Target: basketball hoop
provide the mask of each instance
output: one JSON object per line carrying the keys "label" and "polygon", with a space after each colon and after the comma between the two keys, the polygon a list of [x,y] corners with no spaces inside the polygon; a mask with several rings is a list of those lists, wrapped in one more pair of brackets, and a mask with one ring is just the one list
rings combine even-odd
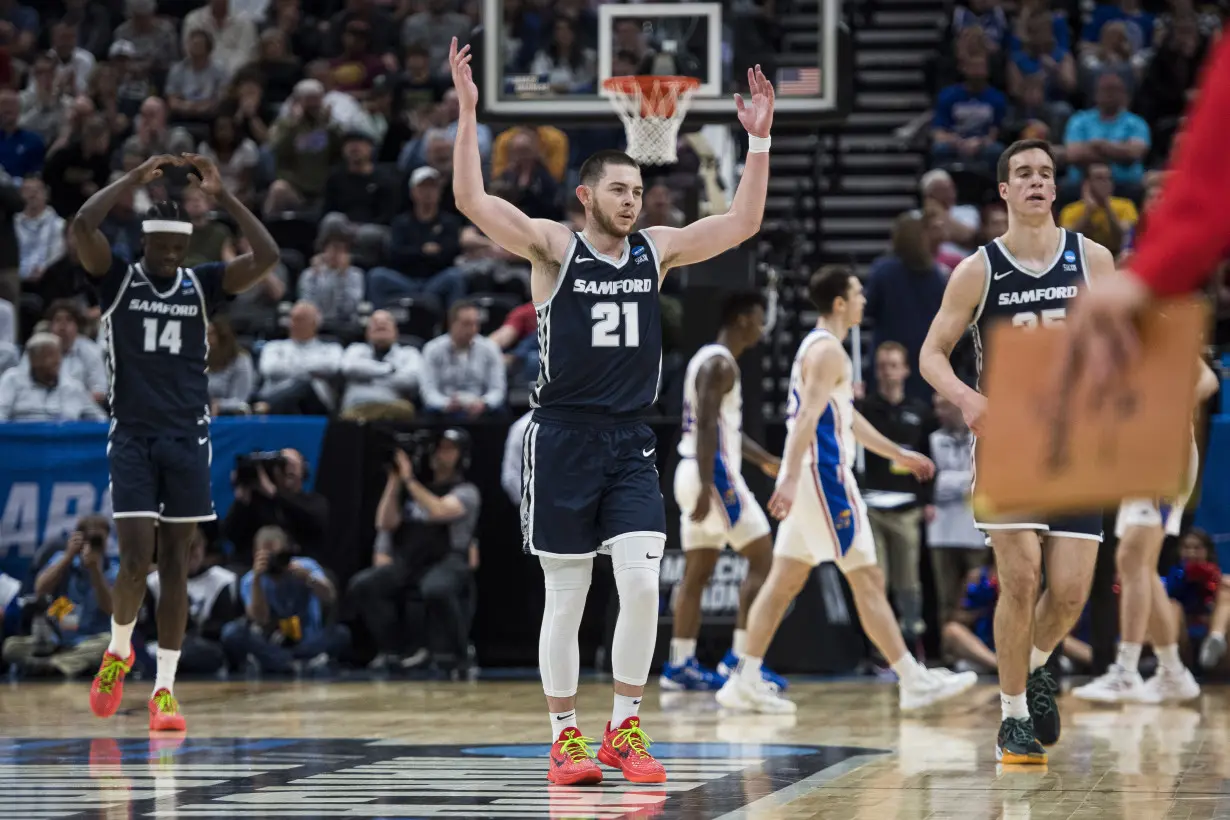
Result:
{"label": "basketball hoop", "polygon": [[624,125],[627,138],[627,153],[639,163],[649,165],[668,165],[677,161],[676,143],[679,130],[693,94],[700,85],[699,79],[683,76],[664,76],[642,75],[612,77],[603,81],[603,88],[611,94],[611,102]]}

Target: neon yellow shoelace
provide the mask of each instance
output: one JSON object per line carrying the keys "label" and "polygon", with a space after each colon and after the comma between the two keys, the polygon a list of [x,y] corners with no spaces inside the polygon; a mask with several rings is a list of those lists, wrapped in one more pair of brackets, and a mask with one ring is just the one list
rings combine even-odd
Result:
{"label": "neon yellow shoelace", "polygon": [[105,657],[104,662],[97,676],[99,683],[99,691],[103,693],[109,693],[118,681],[120,675],[128,672],[128,667],[124,660],[114,656],[109,655]]}
{"label": "neon yellow shoelace", "polygon": [[161,712],[167,714],[176,714],[178,711],[178,705],[176,700],[170,692],[164,690],[155,696],[154,700],[156,708]]}
{"label": "neon yellow shoelace", "polygon": [[590,751],[588,744],[593,743],[594,739],[577,735],[563,742],[560,750],[562,754],[567,756],[573,762],[580,762],[594,756]]}
{"label": "neon yellow shoelace", "polygon": [[619,748],[626,746],[640,756],[648,756],[647,748],[653,741],[637,724],[625,729],[618,730],[612,742],[612,747]]}

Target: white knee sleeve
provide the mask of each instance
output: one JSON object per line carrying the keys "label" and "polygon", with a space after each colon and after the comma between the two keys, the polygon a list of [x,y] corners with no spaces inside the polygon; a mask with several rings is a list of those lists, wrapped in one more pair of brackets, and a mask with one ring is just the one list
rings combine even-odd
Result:
{"label": "white knee sleeve", "polygon": [[658,620],[660,565],[666,539],[659,537],[638,535],[622,539],[611,545],[611,558],[620,604],[611,650],[612,674],[615,680],[633,686],[643,686],[647,682],[656,641]]}
{"label": "white knee sleeve", "polygon": [[539,662],[544,692],[547,697],[570,697],[576,695],[579,678],[579,631],[592,574],[593,558],[573,559],[562,559],[540,556],[540,563],[544,572],[545,594],[545,609],[540,631]]}

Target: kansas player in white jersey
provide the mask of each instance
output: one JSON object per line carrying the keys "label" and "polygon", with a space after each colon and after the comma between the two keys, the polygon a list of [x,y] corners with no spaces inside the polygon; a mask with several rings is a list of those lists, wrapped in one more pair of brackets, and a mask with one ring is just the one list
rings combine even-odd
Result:
{"label": "kansas player in white jersey", "polygon": [[[738,358],[761,340],[765,325],[765,302],[759,293],[735,293],[727,299],[722,312],[722,326],[716,342],[701,347],[689,362],[685,375],[682,429],[678,452],[681,458],[674,475],[674,495],[681,511],[680,532],[686,567],[673,602],[673,629],[669,660],[664,666],[660,680],[662,689],[712,690],[720,687],[745,650],[747,613],[768,572],[773,557],[769,522],[741,476],[743,455],[767,475],[775,478],[780,462],[742,432],[743,407]],[[723,548],[728,545],[748,560],[747,574],[741,587],[732,646],[716,672],[700,665],[695,656],[700,623],[702,595]],[[764,668],[762,675],[780,688],[785,688],[785,680]]]}
{"label": "kansas player in white jersey", "polygon": [[887,596],[866,511],[852,471],[857,443],[926,481],[934,474],[934,464],[921,454],[904,449],[880,433],[854,409],[852,364],[842,345],[850,329],[861,322],[866,299],[860,281],[850,268],[838,265],[823,268],[809,281],[809,296],[820,315],[815,329],[802,340],[792,367],[787,413],[788,432],[777,488],[769,504],[770,512],[782,521],[775,542],[772,569],[749,614],[746,652],[717,696],[718,703],[729,709],[776,713],[794,713],[795,705],[762,679],[762,660],[789,606],[802,589],[816,564],[834,561],[851,586],[862,627],[871,641],[890,663],[899,680],[900,707],[904,710],[921,708],[960,694],[976,682],[974,673],[954,675],[946,670],[929,670],[909,654]]}
{"label": "kansas player in white jersey", "polygon": [[[1184,492],[1176,499],[1127,499],[1122,502],[1116,520],[1116,559],[1120,589],[1119,602],[1120,641],[1117,658],[1104,674],[1072,692],[1075,697],[1101,703],[1153,703],[1186,701],[1200,696],[1200,686],[1180,658],[1178,643],[1179,624],[1158,571],[1158,563],[1165,536],[1179,536],[1184,508],[1196,483],[1199,470],[1199,453],[1193,436]],[[1218,378],[1202,359],[1196,391],[1196,405],[1199,409],[1219,388]],[[1146,637],[1151,639],[1158,662],[1157,673],[1145,682],[1139,671],[1139,660]]]}
{"label": "kansas player in white jersey", "polygon": [[[188,613],[188,550],[199,522],[216,519],[210,495],[210,451],[206,364],[208,317],[231,296],[247,289],[268,273],[280,256],[276,244],[259,219],[226,189],[212,160],[188,153],[182,156],[156,156],[91,197],[77,213],[72,228],[82,266],[95,281],[103,313],[102,329],[110,380],[109,400],[112,418],[108,449],[113,505],[119,542],[120,570],[112,591],[111,641],[91,688],[90,709],[101,718],[114,714],[121,704],[124,679],[134,660],[131,639],[156,547],[159,578],[157,674],[148,709],[151,730],[183,730],[187,727],[172,690]],[[143,222],[143,258],[132,264],[113,255],[106,237],[97,229],[114,205],[175,166],[186,169],[191,183],[217,198],[250,243],[253,251],[230,261],[185,268],[182,264],[193,228],[173,202],[156,204]]]}
{"label": "kansas player in white jersey", "polygon": [[759,68],[747,71],[751,101],[735,96],[739,120],[749,132],[749,151],[742,180],[728,213],[708,217],[684,228],[635,229],[644,185],[638,165],[622,152],[600,152],[583,163],[576,193],[586,210],[585,228],[577,234],[559,223],[529,218],[508,202],[484,191],[476,131],[477,88],[472,79],[468,46],[459,51],[455,38],[450,48],[450,64],[460,107],[454,159],[454,196],[459,209],[499,246],[531,261],[531,289],[539,320],[540,372],[523,447],[522,529],[525,548],[540,559],[546,591],[539,659],[554,741],[549,756],[548,781],[561,784],[598,783],[603,776],[577,726],[576,695],[579,678],[578,632],[596,553],[610,554],[621,605],[610,650],[615,703],[596,758],[634,782],[657,783],[667,778],[661,764],[652,757],[637,713],[651,665],[657,627],[659,571],[665,539],[665,516],[656,468],[656,441],[641,417],[656,399],[662,352],[657,290],[667,270],[712,258],[758,233],[767,189],[769,134],[773,111],[773,88]]}
{"label": "kansas player in white jersey", "polygon": [[[958,265],[948,282],[941,309],[935,317],[920,354],[920,371],[934,389],[960,409],[975,437],[983,431],[986,397],[956,376],[950,361],[951,350],[967,330],[972,330],[980,366],[985,357],[986,330],[991,323],[1003,321],[1022,328],[1063,322],[1070,302],[1087,283],[1115,270],[1113,255],[1103,246],[1056,226],[1052,212],[1056,191],[1054,155],[1047,141],[1024,140],[1007,147],[998,163],[999,192],[1008,209],[1009,231]],[[1060,723],[1055,696],[1059,688],[1045,665],[1053,650],[1077,622],[1089,592],[1102,531],[1102,514],[1098,512],[1043,520],[1023,518],[989,520],[979,515],[978,527],[986,533],[995,554],[1000,587],[994,627],[1001,694],[1002,719],[996,747],[997,759],[1007,763],[1046,763],[1046,746],[1058,742]],[[1044,555],[1047,589],[1038,600]]]}

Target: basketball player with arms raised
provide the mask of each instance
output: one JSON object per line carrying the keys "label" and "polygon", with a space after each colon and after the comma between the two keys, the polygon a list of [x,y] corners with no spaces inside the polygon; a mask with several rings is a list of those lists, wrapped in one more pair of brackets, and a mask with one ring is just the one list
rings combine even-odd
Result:
{"label": "basketball player with arms raised", "polygon": [[810,279],[808,294],[820,315],[815,328],[801,342],[791,370],[785,451],[769,511],[783,521],[777,534],[770,574],[753,603],[748,619],[746,652],[716,697],[720,705],[731,710],[792,714],[797,707],[762,678],[761,667],[766,652],[792,601],[796,598],[817,564],[834,561],[851,587],[860,622],[869,639],[890,663],[900,682],[899,700],[902,710],[917,709],[960,694],[976,683],[976,674],[927,669],[909,654],[887,597],[867,514],[853,471],[856,442],[924,481],[934,474],[934,464],[925,456],[902,448],[881,434],[854,408],[853,365],[842,344],[850,329],[861,323],[866,300],[860,281],[850,268],[836,264],[822,269]]}
{"label": "basketball player with arms raised", "polygon": [[748,72],[751,101],[735,96],[739,120],[751,135],[744,175],[730,209],[683,228],[635,229],[644,185],[638,165],[626,154],[604,150],[582,164],[577,195],[586,209],[585,228],[578,234],[552,221],[531,219],[505,200],[484,193],[476,131],[477,89],[472,79],[468,47],[458,51],[455,38],[450,48],[450,64],[461,110],[455,146],[454,193],[459,210],[498,245],[532,262],[531,290],[537,313],[541,365],[523,445],[522,520],[524,547],[539,558],[545,577],[545,612],[540,639],[540,668],[553,730],[547,779],[560,784],[598,783],[602,776],[577,725],[575,702],[579,676],[578,633],[596,553],[611,556],[620,605],[610,656],[615,692],[613,711],[597,757],[633,782],[663,782],[666,771],[650,754],[637,712],[649,673],[656,638],[660,564],[666,536],[665,514],[656,467],[656,441],[640,417],[656,400],[661,363],[659,286],[667,270],[708,259],[753,237],[759,230],[767,191],[769,134],[773,113],[773,89],[758,67]]}
{"label": "basketball player with arms raised", "polygon": [[[674,494],[681,511],[680,534],[685,557],[684,574],[674,601],[674,623],[669,662],[664,666],[659,683],[663,689],[710,690],[720,688],[746,649],[746,616],[773,562],[769,522],[741,476],[741,459],[745,456],[768,476],[776,478],[780,462],[742,432],[743,408],[738,358],[761,340],[765,326],[765,302],[758,293],[737,293],[728,298],[722,312],[722,326],[716,342],[700,348],[689,363],[685,373],[682,432],[678,450],[681,460],[674,475]],[[700,625],[702,595],[724,547],[728,544],[748,561],[747,574],[741,587],[733,643],[718,672],[702,667],[694,657]],[[786,686],[785,680],[764,668],[761,675],[780,689]]]}
{"label": "basketball player with arms raised", "polygon": [[[1184,508],[1197,479],[1199,468],[1199,454],[1193,437],[1185,486],[1187,491],[1178,498],[1159,503],[1152,499],[1128,499],[1121,503],[1116,522],[1116,559],[1120,589],[1119,604],[1120,640],[1117,659],[1103,675],[1072,691],[1075,697],[1100,703],[1188,701],[1200,696],[1200,688],[1193,675],[1182,663],[1177,642],[1179,625],[1158,570],[1159,558],[1166,535],[1179,536]],[[1199,409],[1219,388],[1218,378],[1202,359],[1196,392],[1196,405]],[[1157,673],[1147,681],[1143,680],[1138,667],[1143,645],[1147,636],[1151,637],[1158,664]]]}
{"label": "basketball player with arms raised", "polygon": [[[110,644],[91,687],[90,704],[95,716],[110,717],[121,705],[124,680],[134,661],[131,639],[156,545],[160,592],[156,614],[159,644],[155,685],[148,706],[151,730],[185,730],[186,722],[173,695],[173,685],[188,616],[188,551],[198,523],[216,519],[210,492],[211,453],[206,365],[209,316],[224,302],[258,282],[279,260],[278,246],[260,221],[224,187],[216,165],[205,157],[186,153],[183,157],[156,156],[91,197],[79,210],[72,227],[81,263],[98,287],[110,384],[109,396],[112,418],[108,450],[113,505],[119,542],[120,570],[114,586]],[[143,257],[132,265],[114,255],[99,226],[118,200],[161,176],[168,166],[187,166],[192,182],[217,198],[250,243],[253,251],[225,264],[220,262],[185,268],[182,264],[193,228],[174,202],[154,205],[143,223]]]}
{"label": "basketball player with arms raised", "polygon": [[[1056,226],[1052,212],[1056,191],[1054,156],[1047,141],[1025,140],[1010,145],[999,158],[997,173],[999,192],[1008,207],[1009,231],[959,264],[950,277],[942,303],[920,353],[920,371],[936,391],[958,407],[975,437],[984,431],[987,398],[957,377],[950,363],[950,352],[967,329],[972,327],[979,371],[986,356],[984,346],[988,325],[1001,320],[1026,328],[1063,322],[1070,300],[1093,278],[1114,272],[1114,257],[1105,247]],[[1102,514],[1097,513],[1044,520],[978,520],[994,551],[1000,587],[994,627],[1001,691],[1002,720],[996,747],[997,760],[1007,763],[1046,763],[1046,746],[1056,743],[1061,731],[1055,696],[1059,688],[1045,665],[1049,655],[1079,619],[1090,590],[1098,546],[1102,539]],[[1045,559],[1047,587],[1039,599],[1040,580]]]}

